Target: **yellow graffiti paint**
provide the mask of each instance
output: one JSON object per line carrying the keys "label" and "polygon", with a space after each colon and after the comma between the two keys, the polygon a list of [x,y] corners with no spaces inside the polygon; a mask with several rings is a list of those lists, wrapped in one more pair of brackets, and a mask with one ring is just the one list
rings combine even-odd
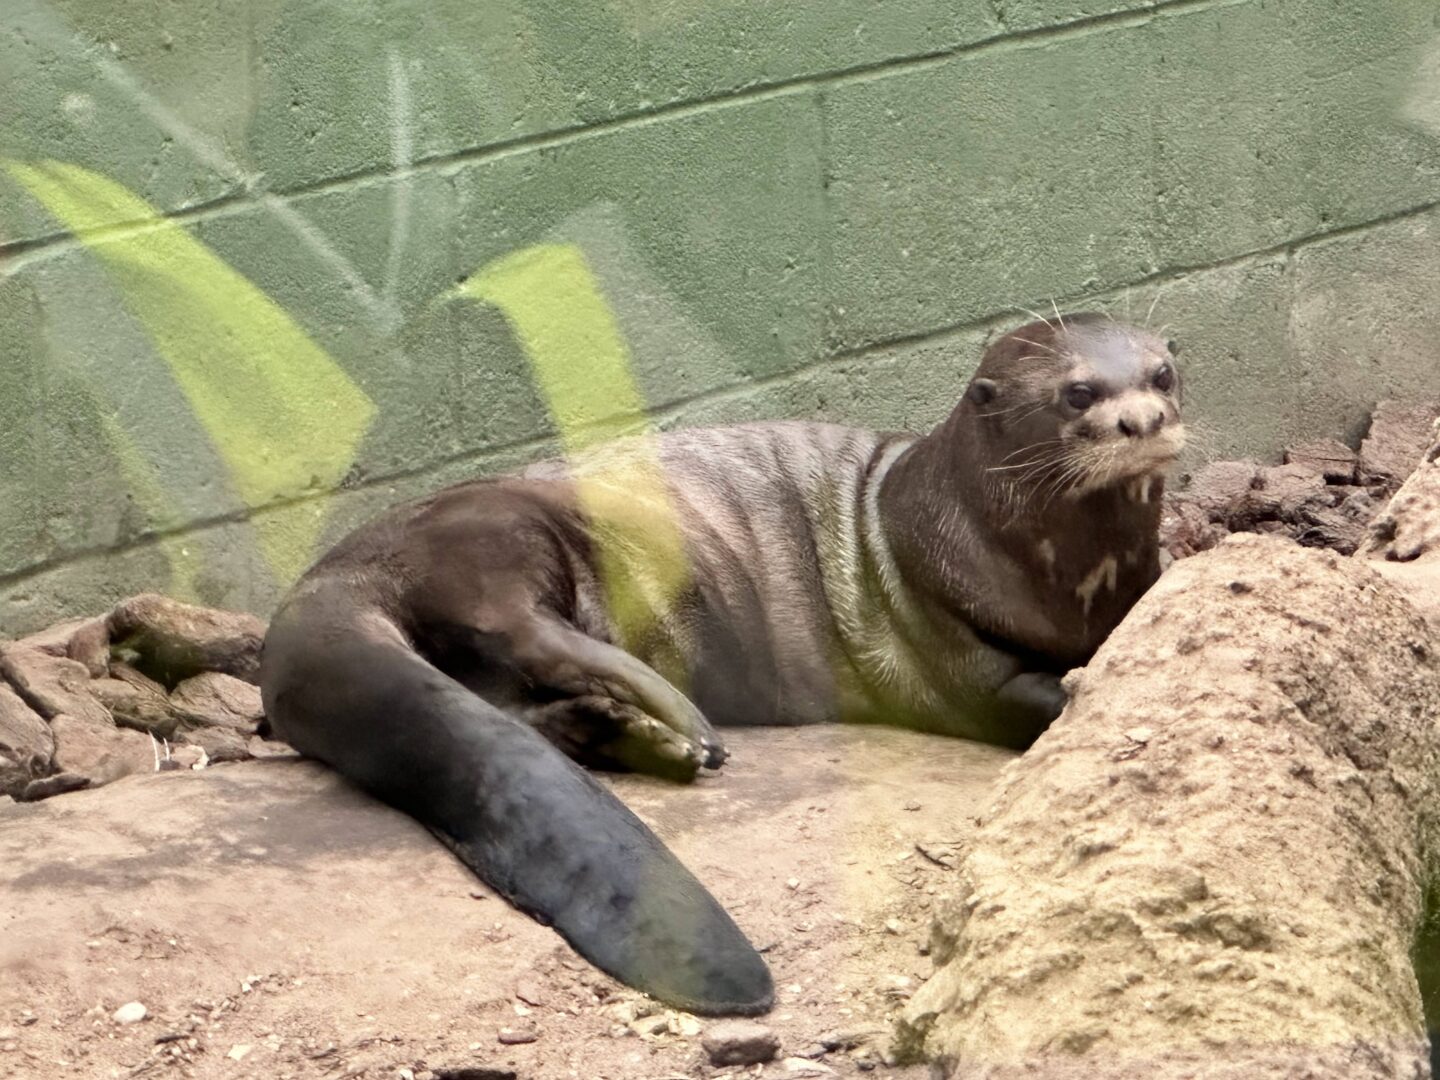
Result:
{"label": "yellow graffiti paint", "polygon": [[[125,305],[151,338],[226,466],[239,497],[253,509],[302,492],[330,490],[344,475],[375,412],[374,404],[333,359],[308,336],[283,309],[178,224],[167,219],[119,183],[75,165],[59,162],[24,163],[6,160],[1,166],[98,258],[118,287]],[[261,547],[278,581],[285,584],[305,568],[319,535],[320,521],[312,509],[308,515],[263,515],[254,521]]]}
{"label": "yellow graffiti paint", "polygon": [[609,608],[623,643],[633,644],[670,611],[673,601],[689,580],[688,563],[672,503],[653,444],[642,436],[647,429],[644,400],[631,375],[630,355],[599,285],[578,246],[542,245],[517,251],[490,264],[461,284],[452,294],[490,303],[502,313],[525,352],[572,461],[598,444],[624,436],[638,436],[604,457],[574,465],[577,494],[588,523]]}

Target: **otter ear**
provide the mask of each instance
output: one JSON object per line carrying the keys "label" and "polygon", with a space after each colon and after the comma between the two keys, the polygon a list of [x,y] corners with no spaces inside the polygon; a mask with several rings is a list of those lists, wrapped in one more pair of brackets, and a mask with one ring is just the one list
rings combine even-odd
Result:
{"label": "otter ear", "polygon": [[967,392],[967,396],[973,404],[984,406],[994,400],[998,392],[997,384],[992,379],[978,378],[973,380]]}

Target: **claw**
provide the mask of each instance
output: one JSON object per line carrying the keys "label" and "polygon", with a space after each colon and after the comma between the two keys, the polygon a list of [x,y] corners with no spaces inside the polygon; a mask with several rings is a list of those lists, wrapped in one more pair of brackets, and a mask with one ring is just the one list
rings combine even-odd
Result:
{"label": "claw", "polygon": [[707,742],[701,742],[701,749],[704,755],[702,764],[706,769],[718,770],[729,757],[729,752],[722,744]]}

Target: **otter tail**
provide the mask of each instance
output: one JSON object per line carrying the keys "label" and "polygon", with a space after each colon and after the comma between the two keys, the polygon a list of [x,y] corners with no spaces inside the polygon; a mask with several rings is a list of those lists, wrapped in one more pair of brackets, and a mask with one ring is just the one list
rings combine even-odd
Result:
{"label": "otter tail", "polygon": [[266,639],[261,679],[267,715],[274,730],[303,753],[325,762],[372,794],[415,818],[441,837],[479,877],[523,910],[552,926],[586,959],[615,978],[675,1006],[703,1014],[752,1014],[767,1011],[774,999],[769,968],[725,911],[657,837],[609,791],[522,722],[488,703],[433,666],[410,647],[394,624],[374,608],[324,601],[314,593],[294,601],[277,616]]}

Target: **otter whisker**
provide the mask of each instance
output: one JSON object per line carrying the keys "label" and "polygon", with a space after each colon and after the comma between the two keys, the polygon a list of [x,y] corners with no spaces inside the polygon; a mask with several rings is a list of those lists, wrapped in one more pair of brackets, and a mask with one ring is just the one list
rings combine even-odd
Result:
{"label": "otter whisker", "polygon": [[1047,493],[1045,501],[1042,505],[1042,510],[1047,509],[1057,496],[1068,489],[1072,490],[1077,486],[1076,481],[1091,473],[1092,467],[1087,459],[1090,455],[1085,453],[1075,455],[1066,468],[1060,471],[1047,486]]}
{"label": "otter whisker", "polygon": [[1020,447],[1000,459],[1002,463],[1020,454],[1064,445],[1066,441],[1062,436]]}
{"label": "otter whisker", "polygon": [[[1069,453],[1060,448],[1047,455],[1040,455],[1035,458],[1007,465],[1003,463],[987,467],[986,472],[1009,471],[1028,469],[1036,469],[1046,466],[1055,464],[1068,459]],[[1028,447],[1023,450],[1033,450],[1033,447]]]}
{"label": "otter whisker", "polygon": [[1162,284],[1157,287],[1156,292],[1148,309],[1144,325],[1147,332],[1149,332],[1150,322],[1155,310],[1167,287],[1166,285]]}
{"label": "otter whisker", "polygon": [[1027,401],[1022,401],[1004,408],[990,410],[979,414],[984,417],[990,417],[1003,416],[1021,409],[1027,409],[1026,417],[1048,406],[1048,402],[1042,402],[1038,405]]}
{"label": "otter whisker", "polygon": [[1033,309],[1027,308],[1022,306],[1017,309],[1031,315],[1038,321],[1043,323],[1052,330],[1056,329],[1055,325],[1046,317]]}
{"label": "otter whisker", "polygon": [[1068,333],[1068,328],[1065,323],[1063,316],[1059,310],[1058,305],[1052,296],[1051,301],[1053,310],[1060,325],[1061,330]]}
{"label": "otter whisker", "polygon": [[1014,340],[1026,345],[1043,350],[1053,357],[1059,355],[1053,347],[1047,344],[1012,335]]}
{"label": "otter whisker", "polygon": [[[1042,402],[1017,416],[1012,417],[1007,421],[1012,425],[1018,424],[1049,407],[1049,402]],[[1025,402],[1005,410],[1001,410],[985,415],[996,416],[1002,416],[1006,413],[1025,406]]]}

